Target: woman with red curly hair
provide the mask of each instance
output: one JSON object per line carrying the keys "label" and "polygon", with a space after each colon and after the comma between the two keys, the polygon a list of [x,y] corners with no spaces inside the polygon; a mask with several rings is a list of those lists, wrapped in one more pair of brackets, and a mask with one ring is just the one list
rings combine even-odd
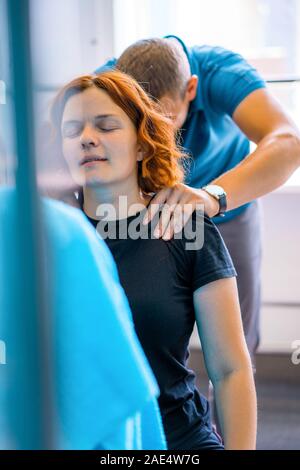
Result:
{"label": "woman with red curly hair", "polygon": [[189,234],[184,230],[169,240],[154,237],[150,225],[143,227],[142,219],[154,193],[165,187],[172,187],[182,181],[184,176],[183,163],[185,156],[176,144],[175,132],[171,121],[160,113],[158,107],[132,78],[118,71],[108,71],[98,75],[78,77],[62,89],[55,101],[51,117],[59,131],[63,154],[73,179],[82,188],[79,199],[83,211],[105,240],[113,255],[117,265],[121,282],[131,306],[135,328],[160,388],[159,402],[169,449],[199,450],[204,449],[224,449],[223,444],[212,428],[207,400],[198,390],[195,384],[195,375],[187,366],[189,341],[196,321],[208,373],[214,386],[220,423],[226,449],[254,449],[256,434],[256,399],[251,364],[242,329],[234,267],[220,235],[213,223],[199,212],[192,212]]}

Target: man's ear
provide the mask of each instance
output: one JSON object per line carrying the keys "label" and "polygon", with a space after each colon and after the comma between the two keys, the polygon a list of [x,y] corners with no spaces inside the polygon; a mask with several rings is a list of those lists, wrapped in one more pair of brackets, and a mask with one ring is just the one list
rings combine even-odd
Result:
{"label": "man's ear", "polygon": [[192,75],[188,81],[186,89],[186,98],[187,98],[189,102],[194,100],[196,96],[197,92],[198,82],[198,76],[196,75]]}

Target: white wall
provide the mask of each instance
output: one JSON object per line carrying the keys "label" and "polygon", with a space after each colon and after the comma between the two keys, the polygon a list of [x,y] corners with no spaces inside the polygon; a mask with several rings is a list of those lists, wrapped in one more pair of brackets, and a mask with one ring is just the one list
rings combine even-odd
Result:
{"label": "white wall", "polygon": [[[286,186],[260,199],[263,215],[263,253],[262,278],[261,340],[259,352],[277,352],[292,353],[292,343],[296,340],[300,340],[300,188]],[[190,346],[199,347],[199,339],[195,329]]]}
{"label": "white wall", "polygon": [[105,60],[113,55],[114,41],[113,43],[112,11],[113,1],[106,0],[31,0],[31,25],[33,56],[33,69],[36,82],[42,86],[58,87],[80,74],[92,72],[98,66],[102,64]]}
{"label": "white wall", "polygon": [[114,44],[113,33],[113,2],[109,0],[31,0],[31,26],[32,60],[35,88],[34,92],[35,102],[35,112],[37,135],[37,165],[38,173],[47,179],[51,178],[50,173],[56,172],[61,163],[53,154],[50,159],[40,146],[43,139],[39,138],[43,124],[48,118],[50,107],[57,90],[69,81],[79,75],[91,73],[113,55]]}
{"label": "white wall", "polygon": [[262,273],[263,301],[261,330],[262,334],[261,350],[291,352],[291,345],[294,340],[300,340],[300,187],[286,187],[262,198],[263,212],[263,260]]}

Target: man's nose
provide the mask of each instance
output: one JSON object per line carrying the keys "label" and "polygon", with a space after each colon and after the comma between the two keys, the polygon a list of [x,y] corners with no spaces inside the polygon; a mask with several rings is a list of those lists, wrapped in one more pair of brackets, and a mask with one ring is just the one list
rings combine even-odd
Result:
{"label": "man's nose", "polygon": [[99,140],[97,132],[92,126],[91,126],[86,125],[82,131],[80,138],[80,143],[83,149],[84,148],[95,147],[99,144]]}

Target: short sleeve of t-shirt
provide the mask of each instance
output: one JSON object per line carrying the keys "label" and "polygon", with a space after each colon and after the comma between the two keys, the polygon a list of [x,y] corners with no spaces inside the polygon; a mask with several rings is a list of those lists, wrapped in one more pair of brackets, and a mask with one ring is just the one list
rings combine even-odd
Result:
{"label": "short sleeve of t-shirt", "polygon": [[200,68],[199,79],[202,80],[203,90],[203,95],[207,96],[211,107],[218,112],[223,112],[231,116],[237,107],[245,97],[255,90],[266,86],[265,82],[254,67],[247,62],[242,56],[238,54],[220,47],[214,47],[205,53],[199,51],[202,49],[196,47],[192,49],[196,56],[205,57]]}
{"label": "short sleeve of t-shirt", "polygon": [[227,278],[236,276],[237,274],[227,248],[220,233],[214,223],[206,216],[201,213],[194,212],[184,231],[181,239],[176,240],[178,249],[174,252],[177,259],[179,268],[185,278],[190,280],[191,286],[193,291],[209,283],[219,279]]}

